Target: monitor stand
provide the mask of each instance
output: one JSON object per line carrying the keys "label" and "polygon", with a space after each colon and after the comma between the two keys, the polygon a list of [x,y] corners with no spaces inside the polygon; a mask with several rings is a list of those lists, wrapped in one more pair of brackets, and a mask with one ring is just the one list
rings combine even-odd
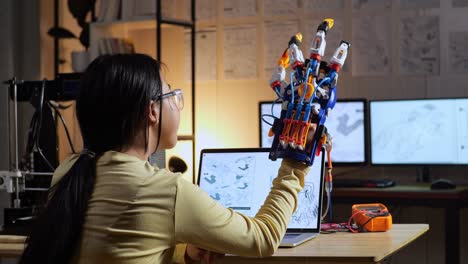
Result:
{"label": "monitor stand", "polygon": [[428,183],[432,182],[431,181],[430,172],[430,170],[428,166],[423,166],[421,169],[421,173],[419,174],[417,178],[417,182]]}

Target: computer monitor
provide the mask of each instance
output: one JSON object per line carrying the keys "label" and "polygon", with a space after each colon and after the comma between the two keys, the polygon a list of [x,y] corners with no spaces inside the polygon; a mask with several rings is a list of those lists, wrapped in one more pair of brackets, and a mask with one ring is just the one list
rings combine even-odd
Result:
{"label": "computer monitor", "polygon": [[370,101],[371,165],[441,165],[468,164],[468,98],[458,98],[454,99],[435,99]]}
{"label": "computer monitor", "polygon": [[[338,166],[357,165],[362,165],[367,164],[367,159],[366,140],[367,136],[366,131],[366,111],[367,103],[365,99],[340,99],[328,116],[325,125],[333,139],[333,148],[331,153],[333,164]],[[273,137],[269,137],[268,134],[271,127],[268,123],[272,124],[274,120],[271,116],[280,117],[282,102],[264,101],[259,103],[260,125],[260,147],[270,148],[273,141]]]}

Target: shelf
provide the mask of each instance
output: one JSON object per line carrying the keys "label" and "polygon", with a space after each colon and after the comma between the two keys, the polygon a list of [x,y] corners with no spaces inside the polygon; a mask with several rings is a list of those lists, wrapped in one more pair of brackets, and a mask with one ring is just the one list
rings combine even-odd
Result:
{"label": "shelf", "polygon": [[91,27],[100,28],[109,27],[120,26],[124,26],[128,28],[129,29],[151,29],[156,27],[156,21],[154,17],[150,17],[146,18],[141,18],[129,20],[121,20],[109,21],[95,22],[90,24]]}
{"label": "shelf", "polygon": [[[118,26],[125,27],[130,30],[152,29],[156,28],[156,19],[152,16],[150,17],[140,17],[129,20],[123,20],[107,21],[97,22],[91,23],[91,26],[97,29],[97,28],[114,27]],[[162,18],[161,23],[163,28],[167,28],[173,26],[177,26],[190,27],[194,24],[190,21],[177,19],[167,18]]]}
{"label": "shelf", "polygon": [[194,140],[194,139],[193,135],[178,135],[177,138],[180,142],[181,141]]}

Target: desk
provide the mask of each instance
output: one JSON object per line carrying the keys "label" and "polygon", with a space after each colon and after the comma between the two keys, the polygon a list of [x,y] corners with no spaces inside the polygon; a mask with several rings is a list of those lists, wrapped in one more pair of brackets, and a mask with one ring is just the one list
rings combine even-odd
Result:
{"label": "desk", "polygon": [[371,203],[380,202],[389,205],[393,204],[402,205],[408,205],[445,208],[445,263],[455,264],[460,262],[460,239],[459,235],[460,229],[460,209],[468,206],[468,186],[459,186],[455,189],[449,190],[431,190],[428,184],[419,184],[417,185],[404,185],[385,188],[335,188],[332,195],[333,203]]}
{"label": "desk", "polygon": [[392,229],[386,232],[366,233],[347,233],[322,234],[315,238],[294,248],[280,248],[272,257],[264,258],[247,258],[235,256],[226,256],[215,263],[283,263],[287,264],[306,263],[328,263],[332,264],[337,263],[358,263],[362,264],[367,263],[378,263],[396,252],[427,232],[430,227],[426,224],[394,224]]}
{"label": "desk", "polygon": [[26,239],[26,237],[22,236],[0,235],[0,258],[3,257],[10,257],[15,258],[20,257],[24,249],[24,243]]}

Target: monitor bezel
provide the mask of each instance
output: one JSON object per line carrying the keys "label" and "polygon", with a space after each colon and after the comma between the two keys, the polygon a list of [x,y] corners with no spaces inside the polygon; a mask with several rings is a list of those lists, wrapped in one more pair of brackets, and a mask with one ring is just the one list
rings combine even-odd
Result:
{"label": "monitor bezel", "polygon": [[[368,100],[364,98],[346,98],[344,99],[338,99],[336,103],[347,102],[359,102],[363,103],[364,115],[364,161],[360,162],[333,162],[333,166],[342,167],[348,167],[365,166],[369,164],[369,153],[370,148],[369,143],[369,139],[370,133],[368,132],[369,126],[369,122]],[[258,127],[259,139],[259,148],[266,148],[262,146],[262,132],[261,128],[262,126],[261,109],[263,104],[271,104],[276,102],[274,101],[259,101],[258,106],[259,128]],[[275,103],[282,103],[282,101],[278,101]],[[331,113],[333,116],[333,109]],[[333,155],[333,150],[331,151],[332,155]],[[325,125],[326,127],[326,122]]]}
{"label": "monitor bezel", "polygon": [[[318,224],[317,228],[287,228],[287,232],[315,233],[320,232],[321,226],[321,219],[323,212],[323,202],[325,190],[325,178],[326,168],[325,157],[326,153],[324,148],[322,147],[321,151],[322,151],[320,163],[321,168],[320,171],[320,188],[319,193]],[[200,188],[200,177],[204,155],[202,154],[211,153],[231,153],[248,152],[252,153],[257,152],[262,152],[267,153],[271,150],[268,148],[208,148],[206,149],[202,149],[200,153],[200,160],[199,162],[197,186]],[[276,162],[282,162],[281,160]]]}
{"label": "monitor bezel", "polygon": [[464,164],[458,163],[375,163],[372,158],[372,125],[371,106],[373,102],[390,102],[413,101],[436,100],[445,100],[464,99],[468,99],[468,97],[449,97],[447,98],[416,98],[394,99],[376,99],[368,100],[368,110],[369,120],[368,124],[369,134],[369,161],[371,166],[380,167],[412,167],[416,166],[423,167],[451,167],[455,166],[460,167],[467,167],[468,163],[462,163]]}

